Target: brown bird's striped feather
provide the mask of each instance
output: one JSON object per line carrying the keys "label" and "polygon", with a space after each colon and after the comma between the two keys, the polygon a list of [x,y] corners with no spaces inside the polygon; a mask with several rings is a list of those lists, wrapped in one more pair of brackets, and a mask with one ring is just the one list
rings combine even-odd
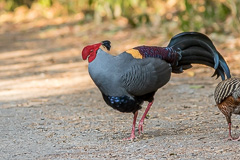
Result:
{"label": "brown bird's striped feather", "polygon": [[[231,95],[232,95],[239,90],[240,90],[240,79],[236,78],[230,78],[228,79],[227,79],[219,83],[216,88],[214,93],[214,97],[217,104],[219,104],[225,99]],[[233,97],[236,98],[238,97]]]}

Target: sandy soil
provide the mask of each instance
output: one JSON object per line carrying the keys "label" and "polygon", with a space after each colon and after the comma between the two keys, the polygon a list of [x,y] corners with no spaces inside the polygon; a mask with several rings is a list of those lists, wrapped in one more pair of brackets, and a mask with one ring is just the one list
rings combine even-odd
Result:
{"label": "sandy soil", "polygon": [[[214,70],[205,67],[199,66],[180,75],[173,74],[170,82],[157,92],[153,106],[150,111],[144,126],[144,134],[139,136],[133,141],[122,141],[122,139],[130,135],[133,115],[116,111],[107,106],[103,101],[100,93],[91,80],[87,71],[87,62],[83,62],[80,54],[83,46],[89,43],[111,38],[113,43],[113,52],[129,48],[140,43],[144,35],[140,28],[134,33],[130,30],[118,30],[112,33],[109,28],[105,29],[104,34],[87,25],[79,26],[75,20],[45,20],[34,23],[3,23],[0,32],[0,142],[0,159],[133,159],[239,159],[240,155],[239,148],[239,142],[226,141],[227,133],[227,124],[224,117],[215,105],[213,98],[213,91],[219,80],[210,77]],[[229,49],[220,46],[220,49],[231,63],[235,76],[239,76],[236,60],[240,59],[239,53],[229,57]],[[160,35],[150,39],[143,42],[154,45],[168,43],[168,38],[161,39]],[[238,128],[239,119],[234,114],[233,119],[233,130],[235,137],[240,133]],[[144,111],[146,103],[140,113],[139,119]],[[237,53],[236,49],[232,49],[232,53]],[[130,37],[127,41],[125,37]]]}

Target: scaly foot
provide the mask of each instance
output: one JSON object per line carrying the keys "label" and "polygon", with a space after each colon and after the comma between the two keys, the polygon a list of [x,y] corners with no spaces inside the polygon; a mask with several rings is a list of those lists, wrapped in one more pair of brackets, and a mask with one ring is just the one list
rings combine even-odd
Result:
{"label": "scaly foot", "polygon": [[135,138],[135,134],[131,134],[131,136],[127,138],[122,139],[125,141],[129,141],[127,140],[133,141]]}
{"label": "scaly foot", "polygon": [[228,141],[229,140],[234,141],[234,138],[230,135],[224,140]]}
{"label": "scaly foot", "polygon": [[232,139],[232,141],[239,141],[240,140],[240,136],[236,139]]}

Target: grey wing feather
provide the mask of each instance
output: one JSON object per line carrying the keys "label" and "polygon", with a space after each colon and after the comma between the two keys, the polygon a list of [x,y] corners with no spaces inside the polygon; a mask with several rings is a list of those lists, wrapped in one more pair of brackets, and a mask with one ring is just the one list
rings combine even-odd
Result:
{"label": "grey wing feather", "polygon": [[229,78],[231,79],[227,79],[219,83],[216,88],[214,93],[214,97],[217,104],[220,104],[223,100],[232,95],[235,99],[236,99],[240,97],[240,79],[236,78]]}
{"label": "grey wing feather", "polygon": [[236,99],[240,98],[240,86],[233,92],[232,96]]}
{"label": "grey wing feather", "polygon": [[166,62],[160,59],[148,58],[144,59],[135,59],[136,62],[132,63],[134,65],[131,65],[127,71],[123,74],[121,78],[125,88],[129,94],[136,96],[140,96],[157,90],[168,82],[170,78],[172,69],[170,65]]}

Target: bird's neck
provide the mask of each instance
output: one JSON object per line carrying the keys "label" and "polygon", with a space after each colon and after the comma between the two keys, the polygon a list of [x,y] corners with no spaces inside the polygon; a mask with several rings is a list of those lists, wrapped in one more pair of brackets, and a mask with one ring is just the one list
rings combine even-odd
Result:
{"label": "bird's neck", "polygon": [[117,70],[117,69],[114,56],[111,55],[107,53],[100,49],[99,49],[96,57],[88,66],[89,73],[92,79],[99,89],[103,92],[107,92],[112,84],[112,79],[114,78],[115,74],[115,70]]}

